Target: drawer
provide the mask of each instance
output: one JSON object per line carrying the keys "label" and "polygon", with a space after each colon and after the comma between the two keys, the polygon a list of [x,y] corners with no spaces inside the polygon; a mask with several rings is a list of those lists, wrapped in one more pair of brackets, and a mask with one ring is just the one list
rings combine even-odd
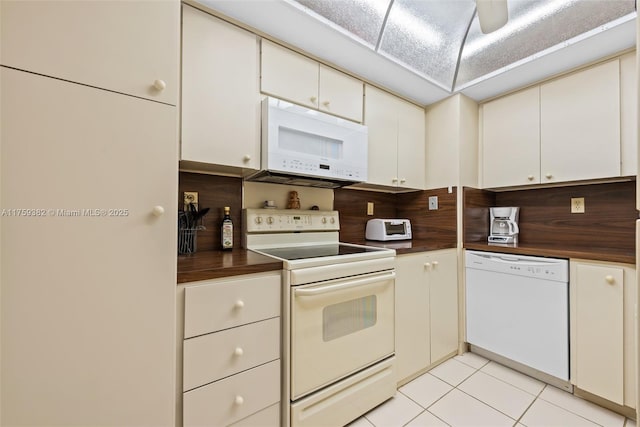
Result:
{"label": "drawer", "polygon": [[194,426],[225,426],[241,420],[280,401],[280,361],[277,360],[185,393],[183,397],[183,423],[185,427]]}
{"label": "drawer", "polygon": [[276,427],[280,426],[280,404],[277,403],[250,416],[232,425],[231,427]]}
{"label": "drawer", "polygon": [[236,280],[222,281],[194,286],[185,287],[185,308],[184,339],[271,318],[280,316],[281,274],[268,276],[260,276]]}
{"label": "drawer", "polygon": [[267,320],[185,340],[183,350],[183,392],[248,369],[280,358],[280,317]]}

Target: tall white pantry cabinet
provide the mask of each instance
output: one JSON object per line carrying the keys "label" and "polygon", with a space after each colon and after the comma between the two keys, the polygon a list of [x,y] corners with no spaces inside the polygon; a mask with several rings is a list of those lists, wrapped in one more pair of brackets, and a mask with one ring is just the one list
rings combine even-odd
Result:
{"label": "tall white pantry cabinet", "polygon": [[173,426],[175,407],[175,304],[178,140],[177,136],[180,4],[177,0],[112,2],[22,1],[0,1],[0,102],[1,292],[0,425],[38,425]]}

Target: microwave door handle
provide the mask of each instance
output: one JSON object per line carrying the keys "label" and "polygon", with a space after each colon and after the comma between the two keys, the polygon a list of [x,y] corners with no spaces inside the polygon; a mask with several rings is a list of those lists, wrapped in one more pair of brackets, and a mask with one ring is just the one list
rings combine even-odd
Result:
{"label": "microwave door handle", "polygon": [[347,289],[363,286],[377,282],[395,279],[395,272],[391,272],[386,274],[364,279],[355,280],[343,283],[339,283],[307,289],[294,289],[294,295],[299,297],[314,296]]}

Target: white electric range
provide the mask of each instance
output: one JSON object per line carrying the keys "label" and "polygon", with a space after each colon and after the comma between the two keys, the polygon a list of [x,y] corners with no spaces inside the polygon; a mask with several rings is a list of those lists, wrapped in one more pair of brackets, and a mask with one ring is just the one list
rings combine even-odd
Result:
{"label": "white electric range", "polygon": [[283,261],[283,425],[301,426],[314,425],[345,425],[394,395],[396,390],[394,364],[395,250],[349,244],[339,242],[339,215],[337,211],[246,209],[244,213],[245,229],[245,244],[248,249]]}

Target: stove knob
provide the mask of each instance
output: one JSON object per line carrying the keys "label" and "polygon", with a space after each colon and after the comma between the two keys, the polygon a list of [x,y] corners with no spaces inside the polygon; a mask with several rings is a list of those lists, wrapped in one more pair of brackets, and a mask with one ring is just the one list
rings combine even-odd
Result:
{"label": "stove knob", "polygon": [[261,217],[257,217],[256,216],[255,221],[258,224],[262,224],[263,220],[263,218]]}
{"label": "stove knob", "polygon": [[326,217],[323,217],[321,221],[323,223],[321,224],[326,224],[327,220]]}
{"label": "stove knob", "polygon": [[273,217],[269,216],[268,218],[267,216],[267,223],[269,224],[273,224],[274,220]]}
{"label": "stove knob", "polygon": [[335,218],[331,217],[330,219],[330,223],[333,224],[335,223]]}

